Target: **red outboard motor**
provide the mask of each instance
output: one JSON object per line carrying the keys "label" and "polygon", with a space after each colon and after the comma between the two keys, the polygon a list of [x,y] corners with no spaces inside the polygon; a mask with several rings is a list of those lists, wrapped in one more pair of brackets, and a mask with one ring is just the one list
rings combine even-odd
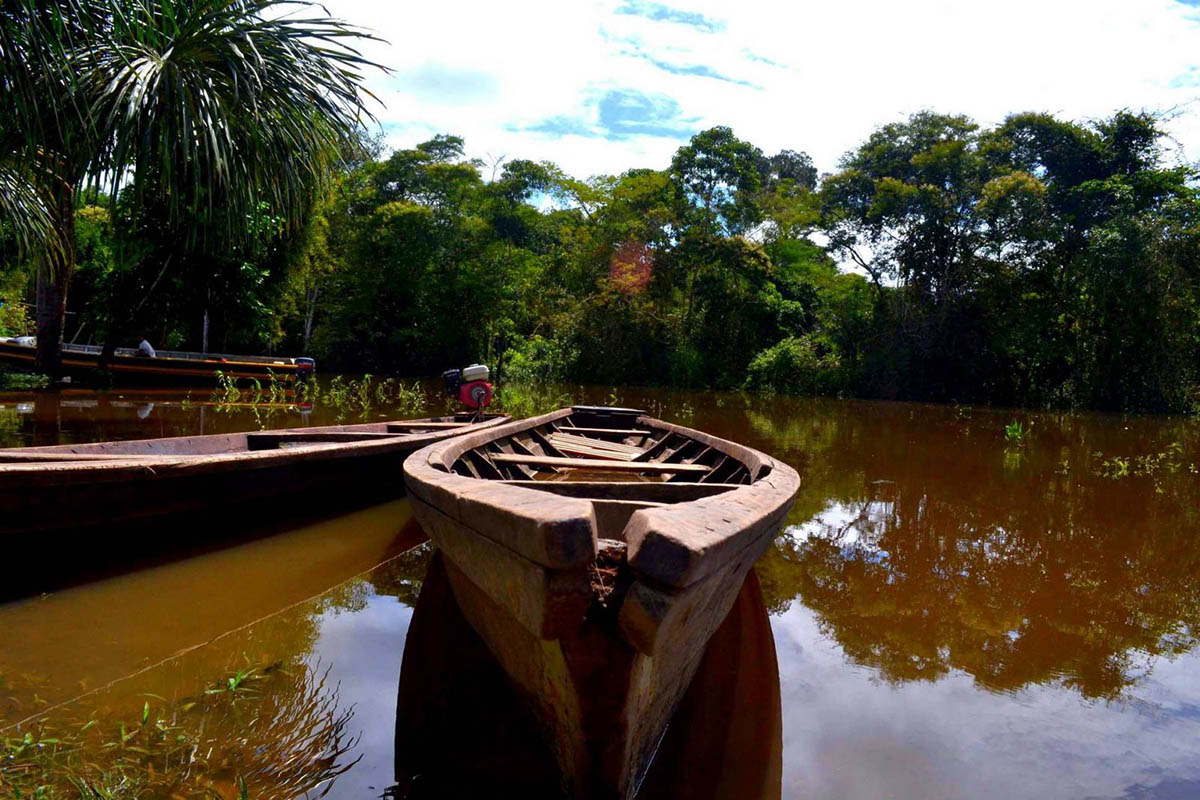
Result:
{"label": "red outboard motor", "polygon": [[447,394],[458,399],[467,408],[479,412],[491,402],[493,393],[492,387],[488,380],[490,374],[487,366],[475,364],[461,370],[455,369],[444,372],[442,376]]}

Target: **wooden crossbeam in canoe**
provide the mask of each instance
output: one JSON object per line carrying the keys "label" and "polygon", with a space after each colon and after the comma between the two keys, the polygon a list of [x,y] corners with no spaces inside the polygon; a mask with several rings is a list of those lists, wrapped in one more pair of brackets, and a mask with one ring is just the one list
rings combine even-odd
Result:
{"label": "wooden crossbeam in canoe", "polygon": [[635,455],[618,451],[595,449],[575,443],[558,439],[551,437],[551,441],[557,450],[564,454],[578,456],[615,460],[628,462],[633,461]]}
{"label": "wooden crossbeam in canoe", "polygon": [[432,422],[410,421],[387,422],[387,431],[405,432],[413,430],[434,430],[451,429],[470,426],[475,423],[469,422]]}
{"label": "wooden crossbeam in canoe", "polygon": [[653,432],[648,430],[630,429],[618,429],[562,426],[556,430],[569,433],[585,433],[589,434],[623,436],[621,437],[634,436],[645,437],[650,436]]}
{"label": "wooden crossbeam in canoe", "polygon": [[568,433],[569,429],[560,429],[550,434],[551,437],[564,439],[592,445],[601,448],[639,453],[643,452],[643,448],[637,446],[595,438],[590,436],[581,436]]}
{"label": "wooden crossbeam in canoe", "polygon": [[566,458],[495,454],[491,456],[492,462],[575,469],[634,472],[643,473],[683,473],[687,472],[706,473],[709,467],[696,464],[670,464],[620,461],[591,458]]}
{"label": "wooden crossbeam in canoe", "polygon": [[548,439],[558,451],[565,455],[593,457],[626,461],[632,461],[641,452],[638,448],[610,447],[604,447],[603,443],[593,444],[596,440],[579,437],[569,437],[558,434],[552,434]]}

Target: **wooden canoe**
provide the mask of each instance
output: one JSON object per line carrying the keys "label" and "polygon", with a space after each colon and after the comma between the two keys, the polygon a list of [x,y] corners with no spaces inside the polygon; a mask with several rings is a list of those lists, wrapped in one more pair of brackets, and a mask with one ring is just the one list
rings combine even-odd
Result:
{"label": "wooden canoe", "polygon": [[398,471],[406,457],[417,449],[456,435],[496,426],[509,418],[494,415],[476,423],[466,414],[410,420],[236,433],[6,449],[0,450],[0,533],[61,531],[144,518],[203,511],[214,513],[214,526],[252,505],[277,504],[284,500],[315,506],[322,495],[342,499],[383,500],[403,493]]}
{"label": "wooden canoe", "polygon": [[[315,371],[315,360],[304,357],[274,357],[158,350],[155,358],[140,357],[136,349],[117,348],[108,365],[108,370],[124,384],[213,385],[218,371],[235,379],[255,379],[265,382],[273,378],[285,382],[308,379]],[[60,349],[64,373],[74,376],[85,377],[99,370],[102,348],[94,345],[63,344]],[[28,369],[34,366],[36,347],[9,339],[0,339],[0,363]]]}
{"label": "wooden canoe", "polygon": [[636,410],[579,406],[465,435],[424,449],[405,461],[405,476],[415,517],[445,555],[448,577],[461,610],[531,706],[554,753],[567,791],[578,797],[633,797],[713,634],[730,609],[749,569],[775,538],[799,488],[799,475],[790,467],[750,448],[648,417]]}

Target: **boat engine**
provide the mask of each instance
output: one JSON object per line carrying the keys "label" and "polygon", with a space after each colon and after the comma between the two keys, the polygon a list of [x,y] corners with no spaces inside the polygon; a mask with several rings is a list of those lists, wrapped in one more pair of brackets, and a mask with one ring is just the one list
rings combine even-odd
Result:
{"label": "boat engine", "polygon": [[478,364],[474,364],[463,369],[454,369],[444,372],[442,376],[447,394],[457,399],[467,408],[478,411],[490,404],[494,390],[488,381],[490,374],[488,366]]}

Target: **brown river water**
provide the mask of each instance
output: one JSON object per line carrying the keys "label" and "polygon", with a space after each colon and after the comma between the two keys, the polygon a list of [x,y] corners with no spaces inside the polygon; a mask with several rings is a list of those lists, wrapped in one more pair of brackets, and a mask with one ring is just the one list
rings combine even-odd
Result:
{"label": "brown river water", "polygon": [[[793,798],[1193,798],[1200,788],[1200,423],[1178,418],[1077,414],[629,389],[564,388],[574,401],[628,405],[761,449],[797,467],[804,482],[784,532],[758,566],[718,634],[660,750],[640,797]],[[4,573],[44,576],[45,593],[0,601],[0,796],[79,796],[83,788],[100,797],[369,797],[553,796],[555,777],[500,673],[456,611],[439,562],[402,499],[342,515],[265,527],[196,555],[146,561],[82,581],[61,579],[56,563],[4,563]],[[200,394],[71,391],[65,394],[0,394],[0,446],[206,433],[422,415],[390,409],[210,403]],[[219,531],[232,512],[213,499],[212,526]]]}

